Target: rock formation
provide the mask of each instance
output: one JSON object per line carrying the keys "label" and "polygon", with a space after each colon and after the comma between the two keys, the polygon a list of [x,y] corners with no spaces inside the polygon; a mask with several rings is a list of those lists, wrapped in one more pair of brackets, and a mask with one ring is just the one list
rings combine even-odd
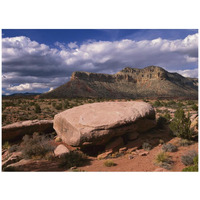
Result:
{"label": "rock formation", "polygon": [[21,138],[25,135],[32,134],[35,132],[37,132],[50,133],[54,131],[53,128],[53,120],[28,120],[26,121],[18,122],[4,126],[2,128],[2,141],[14,141]]}
{"label": "rock formation", "polygon": [[143,69],[133,68],[127,67],[117,73],[112,75],[96,73],[82,72],[74,72],[71,77],[71,80],[65,84],[49,92],[40,95],[40,98],[54,98],[77,97],[107,98],[160,98],[158,97],[167,98],[175,98],[198,99],[198,80],[191,78],[186,78],[177,73],[172,73],[168,72],[160,67],[154,66],[150,66]]}
{"label": "rock formation", "polygon": [[136,132],[140,133],[148,130],[152,128],[156,125],[155,120],[155,112],[152,106],[144,102],[130,101],[132,102],[105,102],[99,103],[87,104],[72,108],[58,114],[54,118],[54,128],[59,136],[66,144],[74,146],[91,145],[100,145],[105,144],[113,138],[119,136]]}

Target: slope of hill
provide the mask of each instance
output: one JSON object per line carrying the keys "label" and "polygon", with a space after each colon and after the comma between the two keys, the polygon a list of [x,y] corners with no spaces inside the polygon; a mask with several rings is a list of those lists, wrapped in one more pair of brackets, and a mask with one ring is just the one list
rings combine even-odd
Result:
{"label": "slope of hill", "polygon": [[51,91],[40,95],[40,98],[55,98],[78,97],[105,98],[173,98],[194,99],[198,99],[198,79],[186,78],[177,73],[172,73],[168,72],[160,67],[154,66],[150,66],[143,69],[133,68],[127,67],[113,75],[96,73],[82,72],[74,72],[71,77],[70,81]]}

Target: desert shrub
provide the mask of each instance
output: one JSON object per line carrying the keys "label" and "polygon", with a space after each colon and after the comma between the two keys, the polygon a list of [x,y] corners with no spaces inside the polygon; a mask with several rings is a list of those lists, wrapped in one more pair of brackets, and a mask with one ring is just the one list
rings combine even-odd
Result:
{"label": "desert shrub", "polygon": [[170,169],[171,168],[171,164],[174,162],[171,160],[171,158],[166,152],[162,151],[161,152],[157,154],[155,161],[156,164],[166,169]]}
{"label": "desert shrub", "polygon": [[7,114],[2,114],[2,122],[5,122],[7,118]]}
{"label": "desert shrub", "polygon": [[186,154],[182,156],[181,155],[181,160],[184,165],[188,166],[189,165],[193,165],[194,163],[194,159],[197,155],[198,156],[197,152],[193,150],[194,151],[190,151]]}
{"label": "desert shrub", "polygon": [[66,110],[69,106],[69,104],[68,100],[65,100],[64,103],[64,107]]}
{"label": "desert shrub", "polygon": [[62,104],[60,103],[54,107],[58,110],[62,110]]}
{"label": "desert shrub", "polygon": [[8,153],[12,153],[15,152],[19,150],[19,145],[15,144],[11,146],[8,151],[10,152]]}
{"label": "desert shrub", "polygon": [[159,140],[159,144],[164,144],[164,140],[160,139]]}
{"label": "desert shrub", "polygon": [[55,147],[50,143],[50,139],[46,137],[43,135],[39,135],[39,134],[35,132],[32,137],[26,135],[23,137],[23,141],[22,141],[20,150],[22,151],[22,154],[24,158],[30,158],[37,157],[41,158],[45,157],[45,155],[49,152],[53,151]]}
{"label": "desert shrub", "polygon": [[194,111],[198,111],[198,107],[195,103],[194,105],[191,106],[193,107],[191,107]]}
{"label": "desert shrub", "polygon": [[176,102],[173,100],[171,100],[165,104],[167,105],[165,106],[170,107],[176,105]]}
{"label": "desert shrub", "polygon": [[174,145],[170,143],[166,144],[163,144],[162,149],[164,152],[173,152],[177,151],[177,147]]}
{"label": "desert shrub", "polygon": [[35,104],[35,102],[29,102],[30,107],[31,106],[34,106]]}
{"label": "desert shrub", "polygon": [[177,106],[180,108],[184,106],[184,104],[182,102],[178,102]]}
{"label": "desert shrub", "polygon": [[187,105],[194,105],[195,102],[191,100],[188,100],[187,103]]}
{"label": "desert shrub", "polygon": [[198,155],[193,158],[194,165],[184,168],[182,171],[189,172],[198,172]]}
{"label": "desert shrub", "polygon": [[77,167],[82,166],[87,160],[88,162],[88,160],[87,156],[83,153],[79,151],[71,151],[70,153],[63,155],[60,159],[60,167],[64,167],[69,168],[76,166]]}
{"label": "desert shrub", "polygon": [[192,135],[192,133],[190,129],[190,126],[191,122],[189,117],[189,113],[187,117],[186,117],[183,109],[181,108],[180,108],[176,110],[175,115],[169,126],[175,136],[185,139],[190,139]]}
{"label": "desert shrub", "polygon": [[154,107],[158,107],[162,106],[162,103],[158,100],[156,100],[153,105]]}
{"label": "desert shrub", "polygon": [[167,119],[165,117],[161,116],[159,116],[159,118],[157,120],[157,128],[161,129],[165,128],[164,127],[167,123]]}
{"label": "desert shrub", "polygon": [[2,149],[9,149],[10,147],[10,145],[8,141],[7,141],[3,144]]}
{"label": "desert shrub", "polygon": [[56,104],[54,101],[52,104],[52,105],[55,109]]}
{"label": "desert shrub", "polygon": [[188,146],[192,144],[193,142],[193,141],[186,139],[182,139],[179,141],[179,145],[182,146]]}
{"label": "desert shrub", "polygon": [[112,160],[107,160],[104,162],[104,166],[108,167],[115,166],[116,166],[116,162],[115,164]]}
{"label": "desert shrub", "polygon": [[142,144],[142,148],[146,151],[148,151],[152,149],[152,145],[150,143],[146,142],[145,142]]}
{"label": "desert shrub", "polygon": [[181,171],[185,172],[198,172],[198,165],[191,165],[193,166],[186,167]]}
{"label": "desert shrub", "polygon": [[41,113],[41,109],[39,105],[37,104],[35,104],[35,113]]}

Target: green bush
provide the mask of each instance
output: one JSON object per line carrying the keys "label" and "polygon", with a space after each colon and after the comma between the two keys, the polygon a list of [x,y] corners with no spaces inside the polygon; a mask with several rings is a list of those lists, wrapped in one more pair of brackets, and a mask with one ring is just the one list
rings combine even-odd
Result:
{"label": "green bush", "polygon": [[162,103],[158,100],[156,101],[155,101],[153,105],[154,107],[158,107],[162,106]]}
{"label": "green bush", "polygon": [[11,146],[8,151],[9,151],[9,153],[15,152],[19,150],[19,145],[15,144]]}
{"label": "green bush", "polygon": [[10,145],[8,141],[7,141],[3,144],[2,149],[9,149],[10,147]]}
{"label": "green bush", "polygon": [[54,107],[58,110],[62,110],[62,104],[60,103]]}
{"label": "green bush", "polygon": [[187,117],[186,117],[183,109],[181,108],[180,108],[176,110],[175,115],[169,126],[175,136],[185,139],[190,139],[192,135],[192,133],[190,129],[190,126],[191,122],[189,117],[189,113]]}
{"label": "green bush", "polygon": [[194,157],[193,160],[194,165],[184,168],[182,171],[187,172],[198,172],[198,155]]}
{"label": "green bush", "polygon": [[39,105],[37,104],[35,104],[35,113],[41,113],[41,109]]}
{"label": "green bush", "polygon": [[198,155],[196,151],[189,151],[188,153],[182,156],[181,155],[181,160],[184,165],[188,166],[189,165],[193,165],[195,160],[196,163],[195,157],[199,156]]}
{"label": "green bush", "polygon": [[191,107],[194,111],[198,111],[198,107],[195,103],[194,105],[191,106],[193,107]]}
{"label": "green bush", "polygon": [[177,147],[174,145],[170,143],[166,144],[163,144],[162,149],[164,152],[176,152],[177,151]]}
{"label": "green bush", "polygon": [[24,158],[31,158],[36,157],[41,158],[45,157],[45,156],[48,152],[52,152],[53,151],[55,147],[50,143],[50,139],[46,137],[43,135],[39,135],[39,133],[35,132],[32,137],[25,135],[21,144],[20,150],[22,151],[22,154]]}
{"label": "green bush", "polygon": [[186,167],[181,171],[185,172],[198,172],[198,165],[191,165],[193,166]]}
{"label": "green bush", "polygon": [[73,167],[79,167],[83,165],[84,163],[88,161],[88,160],[87,156],[83,153],[79,151],[71,151],[70,153],[66,154],[63,155],[60,159],[60,167],[66,167],[67,169]]}
{"label": "green bush", "polygon": [[157,155],[155,161],[155,163],[159,166],[169,170],[171,169],[171,166],[173,162],[171,159],[171,157],[165,152],[162,151],[158,154]]}
{"label": "green bush", "polygon": [[188,146],[192,144],[193,142],[193,141],[186,139],[182,139],[179,141],[179,145],[182,146]]}
{"label": "green bush", "polygon": [[116,162],[115,164],[112,160],[107,160],[104,162],[104,166],[108,167],[115,166],[116,166]]}

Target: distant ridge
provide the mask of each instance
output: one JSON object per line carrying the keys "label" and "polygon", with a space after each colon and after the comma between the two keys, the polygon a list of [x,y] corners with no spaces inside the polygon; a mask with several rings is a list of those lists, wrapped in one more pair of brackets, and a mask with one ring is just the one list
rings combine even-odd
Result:
{"label": "distant ridge", "polygon": [[49,92],[41,94],[39,98],[68,98],[79,97],[102,98],[156,98],[170,98],[193,99],[198,99],[198,79],[194,78],[186,78],[177,73],[171,73],[158,66],[149,66],[142,69],[134,68],[127,67],[116,73],[112,75],[100,73],[94,73],[84,72],[76,71],[78,72],[73,72],[70,81]]}

